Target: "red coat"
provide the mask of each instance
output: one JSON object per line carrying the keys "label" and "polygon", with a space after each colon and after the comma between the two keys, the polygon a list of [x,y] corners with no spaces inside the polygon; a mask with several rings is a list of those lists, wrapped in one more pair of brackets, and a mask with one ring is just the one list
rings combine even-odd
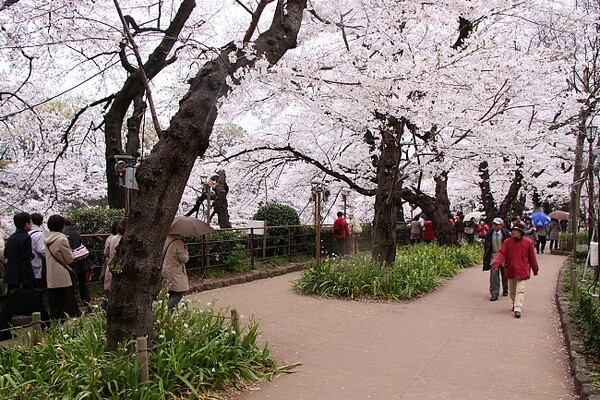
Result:
{"label": "red coat", "polygon": [[423,234],[423,240],[427,241],[431,241],[435,239],[435,232],[433,222],[428,220],[424,222],[423,229],[424,229]]}
{"label": "red coat", "polygon": [[538,274],[539,268],[534,249],[533,243],[529,238],[523,237],[518,240],[512,237],[504,241],[497,256],[494,261],[494,266],[497,270],[504,262],[506,277],[510,279],[525,280],[530,278],[532,269],[535,276]]}
{"label": "red coat", "polygon": [[[343,217],[339,217],[334,221],[333,228],[333,233],[334,239],[343,239],[347,238],[350,234],[349,227],[346,221]],[[342,232],[338,234],[335,233],[339,230]]]}

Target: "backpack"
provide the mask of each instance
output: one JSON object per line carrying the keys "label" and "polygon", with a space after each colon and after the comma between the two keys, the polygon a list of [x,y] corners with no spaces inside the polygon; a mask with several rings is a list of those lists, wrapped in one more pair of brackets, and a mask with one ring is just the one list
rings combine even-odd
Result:
{"label": "backpack", "polygon": [[343,230],[341,226],[337,225],[339,226],[334,226],[334,227],[333,231],[335,235],[341,235],[343,234]]}
{"label": "backpack", "polygon": [[356,234],[361,234],[363,230],[360,224],[354,224],[353,229],[352,227],[352,232]]}

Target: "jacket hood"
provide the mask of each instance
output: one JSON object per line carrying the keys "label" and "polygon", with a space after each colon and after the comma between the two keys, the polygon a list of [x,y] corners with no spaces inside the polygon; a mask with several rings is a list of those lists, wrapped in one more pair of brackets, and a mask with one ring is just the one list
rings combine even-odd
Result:
{"label": "jacket hood", "polygon": [[58,232],[49,231],[44,233],[44,243],[47,247],[48,246],[55,242],[59,237],[63,236],[63,234],[64,233]]}

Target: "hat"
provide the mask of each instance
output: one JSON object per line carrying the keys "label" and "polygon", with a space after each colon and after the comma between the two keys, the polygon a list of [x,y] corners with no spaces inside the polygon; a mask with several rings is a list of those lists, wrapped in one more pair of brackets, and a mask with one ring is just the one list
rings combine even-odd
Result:
{"label": "hat", "polygon": [[511,227],[511,231],[514,230],[518,230],[522,232],[524,235],[525,231],[525,227],[524,224],[520,223],[516,223]]}
{"label": "hat", "polygon": [[495,218],[494,218],[492,222],[497,225],[501,225],[503,224],[503,220],[501,218],[497,217]]}

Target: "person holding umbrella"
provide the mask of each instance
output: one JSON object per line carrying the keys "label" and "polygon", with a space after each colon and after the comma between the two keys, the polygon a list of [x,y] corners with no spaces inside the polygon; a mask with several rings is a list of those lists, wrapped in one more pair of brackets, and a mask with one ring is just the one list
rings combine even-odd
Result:
{"label": "person holding umbrella", "polygon": [[185,265],[189,260],[189,254],[187,246],[178,235],[168,234],[163,249],[164,258],[162,270],[163,277],[167,283],[168,289],[168,298],[167,305],[170,313],[182,299],[185,292],[189,290],[189,282],[186,270]]}
{"label": "person holding umbrella", "polygon": [[525,237],[525,225],[518,223],[511,226],[511,233],[512,237],[504,241],[501,246],[500,250],[493,263],[494,268],[499,269],[503,264],[505,267],[505,273],[508,280],[510,297],[513,304],[514,317],[520,319],[524,300],[524,293],[527,280],[531,277],[531,270],[536,277],[538,275],[539,269],[534,249],[533,243],[529,238]]}
{"label": "person holding umbrella", "polygon": [[554,218],[552,218],[548,230],[548,234],[549,246],[551,253],[553,249],[557,250],[557,243],[559,238],[560,230],[560,225],[558,220]]}

